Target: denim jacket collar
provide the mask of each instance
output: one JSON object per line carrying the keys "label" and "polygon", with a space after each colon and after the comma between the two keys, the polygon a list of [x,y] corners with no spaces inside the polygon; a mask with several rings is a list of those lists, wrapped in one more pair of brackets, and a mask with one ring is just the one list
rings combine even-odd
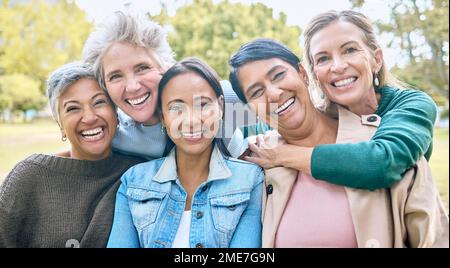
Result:
{"label": "denim jacket collar", "polygon": [[[232,173],[228,167],[222,154],[217,146],[213,145],[213,150],[211,156],[209,167],[209,173],[207,181],[212,181],[221,179],[225,179],[232,176]],[[177,179],[176,152],[176,147],[174,147],[169,154],[165,159],[158,171],[153,178],[156,181],[162,183]]]}

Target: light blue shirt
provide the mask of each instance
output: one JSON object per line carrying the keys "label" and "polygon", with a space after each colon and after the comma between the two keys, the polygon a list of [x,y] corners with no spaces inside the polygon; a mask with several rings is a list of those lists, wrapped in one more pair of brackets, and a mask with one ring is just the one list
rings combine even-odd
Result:
{"label": "light blue shirt", "polygon": [[146,126],[140,123],[135,121],[118,108],[119,125],[115,137],[113,138],[112,145],[115,150],[128,155],[138,156],[150,160],[162,157],[166,144],[166,135],[161,132],[161,123],[150,126]]}
{"label": "light blue shirt", "polygon": [[[251,248],[261,247],[261,233],[262,229],[261,218],[262,197],[264,174],[260,167],[251,163],[224,156],[215,145],[210,160],[208,179],[198,187],[192,198],[190,230],[189,239],[190,247],[224,248],[228,247]],[[185,207],[187,195],[177,175],[175,147],[167,157],[140,164],[129,169],[121,178],[122,183],[117,194],[114,222],[107,247],[138,247],[171,248]]]}

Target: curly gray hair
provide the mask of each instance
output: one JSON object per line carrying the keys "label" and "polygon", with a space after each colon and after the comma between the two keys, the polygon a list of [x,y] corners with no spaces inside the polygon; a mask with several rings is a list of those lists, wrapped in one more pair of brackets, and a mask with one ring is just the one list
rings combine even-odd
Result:
{"label": "curly gray hair", "polygon": [[166,35],[162,27],[155,22],[149,19],[144,19],[136,14],[120,11],[116,11],[110,21],[106,21],[98,27],[96,31],[92,32],[86,41],[83,49],[82,56],[83,60],[93,65],[94,73],[98,80],[101,87],[106,90],[103,67],[101,63],[104,54],[111,45],[116,42],[125,42],[151,50],[156,57],[156,59],[162,68],[166,69],[174,64],[174,54],[168,43]]}

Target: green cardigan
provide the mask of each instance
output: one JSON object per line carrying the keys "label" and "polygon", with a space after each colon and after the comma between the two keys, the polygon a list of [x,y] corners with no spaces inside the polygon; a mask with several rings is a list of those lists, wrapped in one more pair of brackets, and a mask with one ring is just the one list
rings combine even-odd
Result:
{"label": "green cardigan", "polygon": [[416,90],[404,90],[384,86],[381,90],[381,100],[376,112],[382,119],[376,133],[370,141],[353,144],[338,144],[320,145],[315,147],[312,154],[311,165],[312,176],[317,179],[349,187],[373,190],[380,188],[387,188],[401,179],[403,174],[414,165],[421,155],[425,155],[428,161],[432,152],[432,143],[433,129],[437,114],[437,109],[435,103],[426,93]]}

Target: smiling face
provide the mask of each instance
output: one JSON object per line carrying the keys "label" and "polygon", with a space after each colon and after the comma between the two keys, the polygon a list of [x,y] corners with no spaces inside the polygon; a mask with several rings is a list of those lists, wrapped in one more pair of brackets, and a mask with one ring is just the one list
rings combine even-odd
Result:
{"label": "smiling face", "polygon": [[148,125],[153,125],[159,122],[159,117],[156,112],[157,92],[158,86],[162,76],[162,69],[155,58],[147,49],[127,43],[116,42],[110,46],[103,56],[102,61],[105,83],[109,94],[114,103],[124,112],[136,121]]}
{"label": "smiling face", "polygon": [[111,151],[111,143],[115,133],[117,125],[117,117],[108,97],[95,80],[87,78],[82,78],[75,83],[68,87],[58,100],[59,118],[61,130],[67,137],[71,144],[71,156],[76,159],[89,160],[99,160],[108,156]]}
{"label": "smiling face", "polygon": [[316,33],[311,39],[311,51],[313,70],[315,78],[321,88],[330,100],[339,104],[347,106],[353,111],[352,107],[356,107],[362,103],[372,102],[376,101],[373,85],[373,74],[380,70],[382,63],[382,53],[380,48],[372,52],[364,42],[363,37],[363,32],[358,27],[351,23],[343,21],[336,21]]}
{"label": "smiling face", "polygon": [[284,130],[294,130],[299,128],[304,120],[308,109],[313,108],[311,102],[306,84],[307,78],[304,68],[300,65],[300,70],[298,71],[288,63],[278,58],[272,58],[270,59],[260,60],[247,63],[240,67],[238,73],[238,77],[242,89],[250,107],[255,111],[257,115],[272,127],[278,129],[280,133]]}
{"label": "smiling face", "polygon": [[215,93],[208,82],[194,72],[188,72],[174,77],[167,83],[161,96],[162,118],[162,124],[167,128],[167,133],[177,147],[177,151],[180,150],[189,155],[200,155],[212,146],[212,142],[218,131],[219,127],[219,121],[222,116],[223,98],[218,99]]}

